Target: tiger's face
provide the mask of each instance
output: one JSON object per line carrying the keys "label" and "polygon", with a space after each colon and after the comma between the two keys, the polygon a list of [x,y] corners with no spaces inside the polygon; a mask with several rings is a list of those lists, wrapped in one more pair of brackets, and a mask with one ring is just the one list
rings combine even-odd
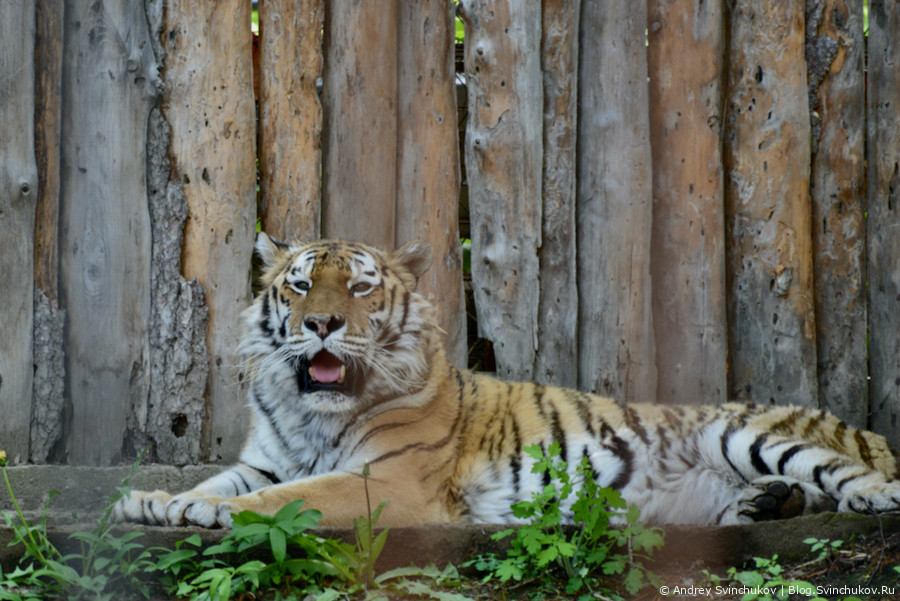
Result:
{"label": "tiger's face", "polygon": [[430,264],[431,250],[427,244],[414,242],[389,255],[359,243],[327,240],[296,246],[285,246],[260,233],[256,248],[264,263],[263,289],[245,314],[247,330],[242,349],[250,366],[250,378],[266,378],[278,387],[283,401],[294,401],[306,409],[326,413],[353,411],[389,398],[413,393],[424,384],[434,324],[432,306],[414,291],[417,279]]}

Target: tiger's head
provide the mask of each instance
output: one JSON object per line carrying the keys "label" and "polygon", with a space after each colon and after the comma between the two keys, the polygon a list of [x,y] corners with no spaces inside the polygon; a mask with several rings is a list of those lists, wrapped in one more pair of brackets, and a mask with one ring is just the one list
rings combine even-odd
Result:
{"label": "tiger's head", "polygon": [[308,412],[337,413],[358,410],[383,400],[413,394],[426,384],[430,359],[439,345],[434,307],[415,291],[417,279],[430,266],[432,254],[429,244],[414,241],[389,254],[360,243],[330,240],[288,246],[260,233],[255,248],[264,265],[261,291],[244,314],[246,332],[241,346],[252,382],[267,386],[283,402],[295,402]]}

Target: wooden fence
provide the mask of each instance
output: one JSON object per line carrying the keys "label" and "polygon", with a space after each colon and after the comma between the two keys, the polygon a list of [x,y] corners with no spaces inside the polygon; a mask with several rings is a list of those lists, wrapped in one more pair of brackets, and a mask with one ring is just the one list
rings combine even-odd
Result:
{"label": "wooden fence", "polygon": [[256,222],[279,239],[348,236],[388,248],[413,238],[428,239],[436,249],[435,267],[419,286],[440,305],[451,358],[466,363],[466,322],[459,229],[460,165],[471,248],[471,284],[481,337],[491,340],[500,376],[575,386],[631,401],[720,403],[729,398],[818,406],[900,441],[900,113],[900,9],[895,2],[869,2],[867,36],[862,1],[648,0],[645,11],[624,0],[463,0],[457,9],[465,24],[464,81],[467,93],[464,152],[459,153],[454,64],[454,5],[448,0],[361,2],[261,0],[256,71],[248,0],[43,1],[5,0],[0,8],[0,445],[14,461],[104,465],[126,460],[152,442],[154,461],[177,464],[234,460],[246,426],[243,376],[235,350],[240,312],[251,299],[251,252]]}

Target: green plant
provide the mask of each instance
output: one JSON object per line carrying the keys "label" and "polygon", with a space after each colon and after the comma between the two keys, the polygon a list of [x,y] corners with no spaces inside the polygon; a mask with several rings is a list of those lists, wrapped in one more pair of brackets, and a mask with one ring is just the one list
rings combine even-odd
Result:
{"label": "green plant", "polygon": [[[273,516],[267,516],[248,511],[235,515],[233,528],[219,543],[201,551],[201,537],[194,535],[176,544],[176,548],[159,556],[153,568],[161,574],[161,581],[172,595],[198,601],[224,601],[243,593],[255,593],[261,589],[298,587],[304,591],[314,591],[323,576],[338,576],[338,572],[326,561],[318,557],[318,551],[325,541],[307,531],[318,524],[322,514],[315,510],[301,511],[303,500],[297,500],[288,504]],[[291,546],[301,549],[300,557],[294,557],[287,552]]]}
{"label": "green plant", "polygon": [[[775,554],[772,558],[753,558],[754,568],[740,570],[734,566],[728,569],[723,584],[723,579],[704,570],[707,580],[718,589],[728,592],[732,589],[742,591],[741,601],[755,601],[784,600],[796,595],[801,595],[811,601],[825,601],[817,593],[817,588],[809,582],[802,580],[789,578]],[[806,538],[803,542],[811,545],[810,551],[816,555],[811,562],[816,563],[832,559],[844,542],[840,540],[832,541],[828,539]],[[855,601],[857,597],[847,597],[843,601]]]}
{"label": "green plant", "polygon": [[813,560],[819,562],[834,559],[838,551],[843,544],[842,540],[831,541],[830,539],[820,539],[812,537],[803,540],[804,543],[811,545],[810,551],[813,553],[818,553],[818,556]]}
{"label": "green plant", "polygon": [[467,601],[467,597],[449,591],[435,589],[433,585],[444,588],[459,585],[459,576],[452,564],[440,572],[434,565],[424,568],[412,567],[395,569],[376,576],[375,565],[386,543],[389,529],[385,528],[376,534],[376,526],[388,501],[382,501],[373,511],[368,485],[370,466],[366,462],[362,472],[366,502],[366,514],[354,520],[355,545],[332,540],[324,540],[318,550],[319,555],[328,561],[341,575],[347,585],[344,590],[326,589],[316,597],[319,601],[328,601],[359,592],[363,593],[365,599],[372,601],[389,598],[387,592],[422,597],[428,597],[444,601]]}
{"label": "green plant", "polygon": [[[496,533],[492,538],[497,541],[513,536],[505,559],[492,554],[479,556],[468,564],[488,573],[484,580],[496,579],[501,582],[530,580],[547,583],[548,569],[555,567],[562,571],[566,582],[565,591],[570,595],[581,593],[580,599],[591,599],[602,584],[596,574],[624,576],[623,586],[632,595],[649,583],[657,583],[656,577],[644,568],[640,561],[662,545],[662,533],[659,529],[645,527],[639,520],[639,510],[634,506],[628,507],[617,490],[601,487],[595,481],[590,463],[585,457],[573,472],[581,488],[575,491],[576,482],[569,473],[567,463],[560,458],[560,445],[554,441],[546,452],[538,445],[527,446],[524,451],[536,460],[532,473],[549,475],[549,482],[542,491],[533,494],[531,499],[514,504],[512,508],[515,518],[528,521],[526,525]],[[568,510],[563,509],[574,490],[575,498]],[[620,521],[621,527],[609,527],[612,521]],[[563,527],[570,520],[574,526]]]}
{"label": "green plant", "polygon": [[111,521],[112,509],[116,502],[126,491],[127,484],[139,464],[139,457],[117,491],[107,499],[106,509],[92,530],[73,533],[70,538],[80,541],[81,553],[63,556],[47,535],[47,518],[50,502],[59,492],[51,491],[37,525],[26,520],[16,498],[8,477],[5,452],[0,451],[0,462],[5,484],[15,510],[15,515],[4,512],[5,523],[13,530],[13,545],[22,544],[25,551],[16,569],[5,575],[0,572],[0,601],[18,601],[64,597],[71,600],[91,599],[101,601],[120,598],[122,591],[130,591],[148,598],[150,592],[140,575],[151,565],[151,551],[134,541],[144,533],[134,531],[118,535],[113,533]]}

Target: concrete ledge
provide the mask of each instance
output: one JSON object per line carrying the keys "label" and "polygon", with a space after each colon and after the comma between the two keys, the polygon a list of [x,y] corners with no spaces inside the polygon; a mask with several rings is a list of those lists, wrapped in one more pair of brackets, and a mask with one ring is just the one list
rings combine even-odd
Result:
{"label": "concrete ledge", "polygon": [[[666,526],[665,547],[654,556],[654,569],[671,573],[704,567],[715,571],[739,565],[755,556],[769,557],[777,553],[784,561],[808,556],[809,546],[801,541],[809,537],[849,541],[852,537],[900,531],[900,517],[882,517],[830,513],[744,526],[712,527]],[[9,470],[13,488],[20,503],[35,520],[51,489],[57,489],[61,494],[51,502],[49,537],[64,553],[78,550],[77,544],[68,538],[73,531],[90,529],[94,522],[86,518],[103,508],[104,500],[128,473],[129,468],[84,468],[64,466],[17,466]],[[416,527],[391,529],[386,546],[377,566],[382,570],[402,566],[452,563],[458,566],[479,553],[502,550],[505,546],[490,540],[490,535],[506,526],[433,524]],[[166,466],[145,466],[130,482],[133,488],[181,491],[220,470],[222,466],[196,466],[181,468]],[[121,525],[122,531],[140,530],[146,533],[141,542],[146,546],[174,547],[175,543],[197,532],[206,545],[215,544],[224,535],[224,531],[193,528],[170,528]],[[21,554],[21,548],[7,546],[12,539],[12,529],[0,527],[0,561],[6,569],[12,566]],[[317,529],[320,536],[353,541],[352,529]],[[12,509],[4,487],[0,496],[0,509]],[[72,518],[72,512],[81,513],[80,518]]]}
{"label": "concrete ledge", "polygon": [[[704,568],[722,572],[730,566],[739,566],[754,557],[770,557],[777,553],[782,560],[790,561],[809,556],[809,546],[801,541],[809,537],[849,541],[855,537],[900,531],[900,518],[836,514],[821,514],[776,522],[769,522],[743,526],[711,527],[668,526],[665,530],[665,546],[655,554],[649,566],[662,573],[679,573]],[[441,567],[451,563],[458,567],[477,554],[504,551],[507,544],[491,541],[489,536],[507,526],[430,524],[417,527],[392,528],[377,567],[381,570],[414,565],[423,566],[433,563]],[[204,546],[215,544],[224,536],[225,531],[193,528],[149,527],[126,524],[117,529],[119,533],[138,530],[146,534],[139,540],[146,546],[174,548],[175,543],[195,533],[200,536]],[[65,554],[79,551],[78,542],[68,538],[74,531],[90,529],[91,523],[49,525],[50,540]],[[22,551],[20,547],[9,547],[13,530],[0,527],[0,565],[9,570],[18,560]],[[319,536],[353,542],[354,534],[350,528],[319,528],[314,531]]]}
{"label": "concrete ledge", "polygon": [[[53,499],[50,506],[51,512],[65,514],[101,511],[105,506],[107,497],[114,493],[131,471],[131,466],[102,467],[88,467],[53,465],[23,465],[6,467],[16,497],[23,511],[38,511],[43,507],[53,490],[58,491],[59,495]],[[133,489],[148,490],[162,489],[175,492],[180,492],[191,488],[201,481],[223,470],[225,465],[207,465],[179,467],[157,465],[141,466],[130,481],[129,487]],[[12,510],[12,504],[5,486],[0,486],[0,510]]]}

